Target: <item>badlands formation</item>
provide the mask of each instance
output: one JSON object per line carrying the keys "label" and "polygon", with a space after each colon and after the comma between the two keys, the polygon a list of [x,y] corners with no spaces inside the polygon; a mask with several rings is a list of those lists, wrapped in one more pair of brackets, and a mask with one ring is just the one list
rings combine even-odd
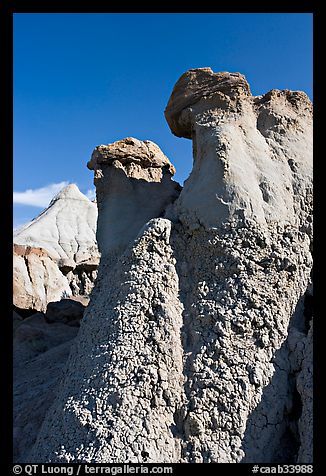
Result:
{"label": "badlands formation", "polygon": [[24,458],[35,441],[46,412],[52,402],[62,374],[62,369],[69,353],[70,345],[77,334],[80,321],[96,278],[99,256],[96,239],[97,206],[79,191],[76,185],[67,186],[53,199],[48,208],[32,221],[14,233],[13,258],[13,302],[14,306],[13,321],[14,334],[13,349],[14,385],[14,460]]}
{"label": "badlands formation", "polygon": [[19,461],[63,463],[92,462],[100,463],[147,462],[312,463],[312,255],[312,104],[303,92],[273,90],[262,96],[253,97],[245,77],[238,73],[215,73],[209,68],[188,70],[177,82],[166,107],[165,116],[173,134],[193,140],[193,169],[182,189],[173,179],[174,167],[154,143],[130,138],[96,148],[88,165],[94,171],[99,214],[97,236],[101,257],[97,280],[77,336],[74,340],[52,404],[45,414],[34,446]]}
{"label": "badlands formation", "polygon": [[45,311],[49,302],[58,301],[64,296],[88,296],[93,288],[99,262],[99,256],[96,239],[97,206],[81,193],[76,185],[70,184],[54,197],[48,208],[32,221],[14,232],[14,261],[13,265],[14,273],[14,306],[19,309],[27,309],[39,311]]}

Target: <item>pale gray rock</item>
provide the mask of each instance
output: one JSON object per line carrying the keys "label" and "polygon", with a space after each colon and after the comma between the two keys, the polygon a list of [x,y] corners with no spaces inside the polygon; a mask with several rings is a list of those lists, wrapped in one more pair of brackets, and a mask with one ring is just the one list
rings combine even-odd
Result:
{"label": "pale gray rock", "polygon": [[282,91],[274,90],[261,97],[252,97],[244,76],[237,73],[214,73],[208,68],[189,71],[182,76],[175,86],[165,112],[168,123],[175,134],[193,138],[194,167],[189,178],[185,183],[183,192],[178,202],[178,215],[181,220],[207,227],[216,227],[232,218],[237,219],[251,219],[260,224],[264,225],[275,222],[296,224],[296,226],[304,226],[303,216],[308,214],[301,210],[311,202],[312,188],[312,106],[308,97],[302,92]]}
{"label": "pale gray rock", "polygon": [[291,432],[290,415],[294,404],[289,383],[291,371],[286,343],[293,316],[302,321],[305,315],[296,308],[309,285],[312,262],[311,252],[312,190],[312,106],[305,93],[274,90],[261,97],[252,97],[244,77],[237,73],[213,73],[209,68],[186,72],[176,84],[164,114],[174,134],[193,138],[194,167],[170,215],[181,222],[178,244],[185,242],[180,252],[183,261],[184,285],[180,282],[181,296],[184,287],[184,318],[189,357],[185,362],[185,371],[188,381],[185,386],[188,415],[201,431],[188,432],[183,451],[185,460],[195,462],[255,462],[296,461],[298,457],[295,437]]}
{"label": "pale gray rock", "polygon": [[29,460],[33,461],[70,462],[101,462],[116,461],[127,462],[176,461],[180,452],[180,441],[175,436],[175,413],[180,404],[183,378],[182,369],[182,349],[180,339],[180,328],[182,324],[182,308],[178,299],[178,279],[175,269],[175,260],[170,244],[171,222],[163,219],[153,219],[142,231],[139,238],[118,259],[113,267],[108,259],[102,258],[96,290],[82,320],[78,338],[72,348],[64,378],[59,388],[56,400],[47,414]]}
{"label": "pale gray rock", "polygon": [[64,297],[83,295],[89,295],[93,288],[97,273],[97,269],[99,262],[99,254],[96,239],[97,206],[81,193],[76,185],[72,184],[66,187],[54,197],[46,210],[29,223],[14,232],[14,261],[13,265],[14,273],[14,305],[19,308],[45,311],[48,303],[52,301],[57,301]]}
{"label": "pale gray rock", "polygon": [[[33,462],[157,462],[295,463],[301,460],[311,464],[310,351],[306,335],[305,294],[311,283],[312,143],[312,106],[305,93],[274,90],[262,97],[252,97],[244,76],[237,73],[214,73],[208,68],[186,72],[176,84],[166,110],[167,121],[176,135],[192,138],[194,146],[194,168],[178,197],[162,185],[166,168],[153,172],[164,198],[160,204],[160,215],[149,216],[129,207],[128,192],[135,202],[133,169],[138,176],[135,188],[143,180],[148,183],[150,175],[146,170],[142,180],[137,153],[134,167],[131,153],[124,163],[104,153],[103,160],[95,154],[92,161],[98,193],[99,218],[114,226],[113,215],[120,226],[126,216],[130,222],[135,212],[138,230],[112,235],[112,227],[101,226],[99,241],[103,250],[97,283],[69,357],[55,401],[46,415],[29,459]],[[123,190],[127,195],[125,208],[119,205],[124,195],[116,191],[117,200],[108,185],[127,184]],[[133,139],[132,149],[143,150],[143,146]],[[145,194],[141,193],[138,205],[144,202]]]}
{"label": "pale gray rock", "polygon": [[123,252],[129,243],[135,239],[140,229],[152,218],[162,216],[166,207],[176,199],[179,194],[181,187],[171,179],[175,172],[173,165],[156,144],[150,141],[141,141],[130,137],[110,144],[96,147],[88,164],[88,168],[94,171],[94,182],[96,186],[97,202],[99,213],[97,231],[97,240],[100,252],[104,255],[109,253],[116,256]]}
{"label": "pale gray rock", "polygon": [[65,267],[73,269],[78,265],[83,265],[92,267],[98,265],[99,258],[95,236],[96,232],[97,210],[96,204],[92,202],[83,194],[79,190],[75,184],[70,184],[63,189],[53,198],[48,207],[37,217],[23,227],[14,232],[14,243],[34,247],[39,247],[45,249],[53,260],[57,261],[60,267]]}
{"label": "pale gray rock", "polygon": [[[181,461],[198,462],[276,462],[285,455],[279,449],[291,447],[293,437],[287,433],[287,412],[291,412],[293,402],[291,396],[288,377],[290,372],[288,353],[282,349],[287,337],[289,322],[309,276],[311,261],[309,253],[309,240],[297,233],[301,254],[288,250],[287,258],[296,266],[284,267],[282,254],[286,248],[286,235],[289,229],[271,228],[262,232],[261,227],[238,223],[215,230],[198,229],[194,232],[187,232],[182,225],[175,225],[175,231],[179,230],[173,246],[180,268],[180,297],[184,305],[183,346],[184,350],[185,400],[183,414],[187,414],[186,422],[181,419],[180,425],[186,425]],[[193,430],[187,430],[189,418],[192,423]],[[295,461],[295,455],[291,454],[292,459],[284,461]]]}

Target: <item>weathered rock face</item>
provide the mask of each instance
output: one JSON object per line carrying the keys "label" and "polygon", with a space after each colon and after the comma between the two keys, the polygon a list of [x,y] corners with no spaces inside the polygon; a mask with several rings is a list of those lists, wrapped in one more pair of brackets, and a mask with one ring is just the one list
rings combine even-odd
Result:
{"label": "weathered rock face", "polygon": [[167,205],[173,202],[177,197],[181,189],[179,185],[171,179],[175,172],[174,167],[156,144],[150,141],[142,141],[132,138],[127,138],[108,145],[97,146],[88,165],[89,168],[95,172],[94,182],[96,186],[98,207],[99,213],[97,231],[97,241],[102,255],[110,254],[116,256],[122,253],[129,243],[135,239],[141,227],[152,218],[161,216]]}
{"label": "weathered rock face", "polygon": [[29,246],[19,245],[13,245],[13,303],[17,308],[24,309],[32,309],[45,312],[48,302],[60,300],[63,294],[71,295],[71,291],[68,280],[60,271],[56,263],[48,254],[46,250]]}
{"label": "weathered rock face", "polygon": [[[181,290],[184,294],[185,341],[189,355],[185,362],[187,381],[185,385],[187,415],[201,431],[189,432],[182,450],[187,461],[252,462],[296,459],[300,442],[307,444],[298,435],[291,420],[295,403],[289,387],[289,377],[296,379],[288,363],[287,335],[290,327],[302,329],[303,311],[299,319],[295,310],[310,281],[311,264],[312,152],[312,106],[304,92],[272,91],[264,96],[252,98],[241,74],[216,74],[205,68],[188,72],[177,82],[165,112],[167,119],[175,134],[194,138],[194,168],[175,206],[175,215],[182,223],[177,244],[185,242],[179,253],[188,267],[185,280],[179,272]],[[216,77],[216,87],[211,94],[201,87],[204,75],[209,83]],[[193,277],[189,284],[187,276]]]}
{"label": "weathered rock face", "polygon": [[[143,217],[148,223],[128,235],[120,249],[103,223],[99,239],[102,255],[97,284],[68,359],[65,374],[55,400],[45,418],[28,462],[264,462],[311,463],[311,337],[308,300],[311,270],[312,150],[312,106],[305,93],[274,90],[262,97],[252,97],[246,79],[238,73],[214,73],[208,68],[186,72],[176,84],[165,113],[173,133],[194,139],[194,168],[179,196],[162,205],[159,215]],[[100,217],[110,218],[110,193],[95,160],[95,168]],[[120,170],[126,182],[134,180],[125,170]],[[120,166],[133,168],[131,159]],[[109,252],[118,249],[114,261]]]}
{"label": "weathered rock face", "polygon": [[59,300],[64,296],[88,295],[92,289],[96,278],[99,261],[99,254],[95,237],[97,217],[97,206],[80,192],[76,185],[72,184],[64,188],[51,202],[48,208],[32,221],[14,233],[14,304],[18,307],[24,309],[34,309],[43,312],[49,302]]}
{"label": "weathered rock face", "polygon": [[186,72],[176,84],[166,109],[165,114],[173,133],[179,136],[193,137],[194,168],[186,183],[178,204],[181,220],[199,224],[207,228],[215,227],[229,220],[252,219],[255,223],[263,225],[274,222],[283,223],[292,223],[297,226],[303,225],[308,213],[312,190],[312,168],[311,164],[312,144],[312,104],[303,92],[282,91],[274,90],[263,96],[251,97],[249,86],[242,75],[238,73],[214,73],[208,68]]}
{"label": "weathered rock face", "polygon": [[[216,112],[217,108],[226,110],[230,110],[241,104],[238,100],[240,94],[243,97],[250,96],[250,88],[244,76],[238,73],[231,73],[225,72],[219,73],[215,73],[209,68],[198,68],[189,70],[180,77],[174,88],[165,111],[165,115],[168,123],[173,133],[179,137],[186,137],[192,140],[192,128],[190,127],[193,122],[191,118],[191,108],[197,103],[204,100],[204,109],[209,110],[212,105]],[[187,115],[190,111],[190,116]],[[189,108],[189,111],[185,110]]]}
{"label": "weathered rock face", "polygon": [[92,202],[84,195],[79,190],[75,184],[70,184],[58,193],[50,203],[49,207],[31,222],[18,230],[14,234],[14,243],[39,247],[46,249],[51,257],[59,263],[59,267],[65,267],[73,269],[78,265],[83,264],[93,266],[98,264],[99,259],[95,237],[96,229],[97,211],[96,204]]}
{"label": "weathered rock face", "polygon": [[[73,461],[135,461],[178,460],[178,442],[174,437],[174,414],[180,404],[182,384],[182,357],[180,339],[180,327],[182,323],[182,308],[178,299],[178,283],[170,241],[171,223],[167,220],[153,219],[133,247],[129,247],[113,267],[109,260],[102,261],[96,288],[84,316],[78,336],[69,359],[69,368],[57,399],[47,416],[30,460]],[[101,313],[90,311],[94,297],[102,309]],[[48,432],[48,422],[54,418],[50,440],[44,439]]]}

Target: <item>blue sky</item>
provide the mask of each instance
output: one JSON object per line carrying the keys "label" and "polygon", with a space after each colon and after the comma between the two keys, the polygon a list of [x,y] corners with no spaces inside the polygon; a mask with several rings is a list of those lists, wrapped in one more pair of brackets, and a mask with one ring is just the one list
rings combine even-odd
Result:
{"label": "blue sky", "polygon": [[129,14],[14,14],[14,226],[18,226],[35,217],[47,204],[55,193],[67,183],[76,183],[83,193],[91,193],[94,178],[86,165],[95,146],[131,136],[156,142],[177,168],[176,180],[181,183],[187,178],[192,166],[191,141],[173,136],[164,118],[164,110],[175,82],[187,69],[210,66],[214,71],[242,72],[248,79],[253,95],[262,94],[273,88],[303,90],[312,98],[312,14],[251,14],[247,13],[231,14],[210,13],[152,14],[137,13]]}

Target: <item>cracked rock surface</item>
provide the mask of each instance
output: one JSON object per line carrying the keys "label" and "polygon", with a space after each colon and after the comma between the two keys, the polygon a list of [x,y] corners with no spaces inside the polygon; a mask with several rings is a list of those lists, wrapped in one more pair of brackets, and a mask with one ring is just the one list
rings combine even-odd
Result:
{"label": "cracked rock surface", "polygon": [[[125,153],[130,138],[122,141],[123,150],[116,154],[98,147],[91,161],[98,190],[99,222],[99,243],[102,254],[97,281],[77,337],[74,341],[55,400],[46,415],[34,446],[28,456],[30,462],[157,462],[191,462],[312,463],[312,362],[312,324],[309,303],[312,263],[312,106],[305,93],[274,90],[263,96],[253,97],[245,77],[238,73],[213,73],[209,67],[187,71],[175,85],[165,113],[173,134],[193,139],[194,167],[182,190],[172,183],[170,162],[152,165],[138,156],[146,149],[134,138],[131,152]],[[143,184],[156,183],[157,208],[137,210],[136,224],[130,233],[123,220],[132,221],[130,197],[139,204],[152,195],[143,193]],[[120,218],[116,230],[113,216]]]}
{"label": "cracked rock surface", "polygon": [[57,194],[46,209],[32,221],[14,232],[14,306],[23,309],[33,309],[37,311],[45,311],[48,303],[52,301],[58,301],[64,296],[70,296],[89,295],[93,287],[96,278],[99,261],[99,254],[96,239],[97,208],[95,203],[91,202],[86,196],[81,193],[76,185],[70,184]]}

